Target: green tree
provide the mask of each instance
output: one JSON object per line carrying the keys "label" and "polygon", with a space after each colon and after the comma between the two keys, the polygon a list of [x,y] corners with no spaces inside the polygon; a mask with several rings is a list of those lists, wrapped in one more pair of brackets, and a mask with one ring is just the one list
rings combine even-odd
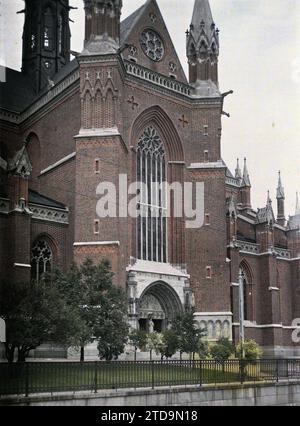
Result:
{"label": "green tree", "polygon": [[76,342],[81,326],[81,321],[77,313],[72,311],[55,287],[53,287],[46,282],[42,281],[41,283],[23,283],[3,282],[0,288],[0,317],[6,321],[6,340],[5,347],[7,360],[11,363],[14,361],[15,351],[18,350],[18,362],[24,362],[30,351],[47,342],[52,341],[68,346]]}
{"label": "green tree", "polygon": [[122,353],[128,334],[126,315],[127,315],[127,304],[125,294],[121,289],[114,286],[112,282],[113,275],[110,264],[106,259],[96,265],[91,260],[87,259],[81,266],[73,265],[69,271],[64,274],[58,270],[52,280],[53,284],[61,293],[66,298],[67,302],[82,320],[81,332],[76,346],[80,346],[81,350],[81,361],[84,361],[84,347],[88,344],[96,340],[98,344],[99,355],[101,358],[112,359]]}
{"label": "green tree", "polygon": [[129,336],[129,340],[130,342],[134,347],[135,351],[134,356],[134,360],[136,361],[137,354],[137,350],[139,349],[142,350],[146,347],[147,343],[147,334],[145,331],[141,330],[132,330]]}
{"label": "green tree", "polygon": [[150,354],[150,361],[152,361],[152,356],[154,350],[156,354],[159,354],[160,352],[161,347],[162,343],[162,335],[159,333],[156,332],[152,333],[148,333],[147,336],[147,343],[146,347]]}
{"label": "green tree", "polygon": [[111,284],[102,295],[102,300],[100,303],[101,311],[101,315],[98,315],[94,326],[94,333],[95,337],[98,342],[98,349],[100,358],[107,360],[117,359],[119,355],[124,352],[125,345],[128,340],[128,332],[129,330],[127,318],[127,300],[124,291],[112,285],[112,282]]}
{"label": "green tree", "polygon": [[179,347],[179,339],[175,331],[171,329],[172,330],[167,330],[162,333],[162,338],[158,348],[160,353],[162,357],[167,359],[172,358],[173,355],[178,351]]}
{"label": "green tree", "polygon": [[236,353],[238,358],[242,358],[242,354],[243,348],[245,355],[245,359],[249,361],[254,361],[260,359],[262,356],[263,352],[259,345],[258,345],[256,341],[252,340],[246,340],[243,346],[241,342],[237,345],[236,349]]}
{"label": "green tree", "polygon": [[194,316],[194,311],[191,310],[184,313],[176,318],[173,323],[172,328],[178,336],[179,342],[179,347],[180,353],[187,353],[194,358],[195,354],[199,352],[200,346],[203,342],[202,343],[202,339],[206,334],[204,330],[199,327],[199,325]]}
{"label": "green tree", "polygon": [[211,346],[210,353],[213,359],[219,362],[224,362],[230,358],[233,355],[234,351],[234,347],[232,343],[229,339],[224,338],[220,338],[215,345]]}

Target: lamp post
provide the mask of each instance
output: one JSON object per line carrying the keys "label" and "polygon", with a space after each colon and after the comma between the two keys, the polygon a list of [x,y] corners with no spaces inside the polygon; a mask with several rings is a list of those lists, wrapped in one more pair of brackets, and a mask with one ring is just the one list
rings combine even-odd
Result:
{"label": "lamp post", "polygon": [[243,360],[245,357],[245,351],[244,346],[245,338],[245,334],[244,319],[245,321],[244,314],[244,275],[241,269],[240,268],[239,275],[239,311],[240,327],[239,325],[240,331],[241,352],[242,358]]}

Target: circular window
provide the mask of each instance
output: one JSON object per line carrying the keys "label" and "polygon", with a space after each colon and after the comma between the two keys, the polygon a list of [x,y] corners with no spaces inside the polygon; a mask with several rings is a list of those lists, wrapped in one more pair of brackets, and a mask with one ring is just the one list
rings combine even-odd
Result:
{"label": "circular window", "polygon": [[146,30],[141,33],[140,43],[143,51],[151,60],[155,61],[159,61],[163,58],[164,52],[164,47],[163,42],[161,38],[155,31],[151,30]]}

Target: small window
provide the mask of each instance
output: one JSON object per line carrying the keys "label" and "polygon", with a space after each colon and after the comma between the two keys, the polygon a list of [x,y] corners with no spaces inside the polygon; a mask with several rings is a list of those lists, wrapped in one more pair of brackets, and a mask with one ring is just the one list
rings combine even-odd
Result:
{"label": "small window", "polygon": [[209,151],[205,150],[207,151],[204,151],[204,160],[205,162],[209,162]]}
{"label": "small window", "polygon": [[101,160],[97,159],[95,161],[95,173],[98,174],[100,173],[100,161]]}
{"label": "small window", "polygon": [[206,277],[207,279],[211,279],[212,277],[212,268],[209,266],[207,266],[206,269]]}
{"label": "small window", "polygon": [[95,220],[94,223],[94,233],[97,235],[99,235],[100,230],[99,225],[99,220]]}
{"label": "small window", "polygon": [[208,226],[210,225],[210,214],[205,214],[205,225]]}
{"label": "small window", "polygon": [[203,128],[203,134],[204,136],[208,136],[208,125],[204,125]]}
{"label": "small window", "polygon": [[32,34],[31,37],[31,50],[34,50],[36,47],[36,38],[35,34]]}

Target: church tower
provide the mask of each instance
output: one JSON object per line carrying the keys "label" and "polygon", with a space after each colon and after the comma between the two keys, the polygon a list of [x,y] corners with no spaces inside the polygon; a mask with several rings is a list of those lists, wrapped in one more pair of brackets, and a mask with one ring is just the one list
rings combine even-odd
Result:
{"label": "church tower", "polygon": [[[129,260],[127,255],[120,256],[119,247],[126,244],[121,234],[127,235],[127,217],[122,220],[115,214],[102,216],[98,208],[99,183],[103,180],[108,180],[117,189],[120,175],[127,172],[127,155],[121,135],[122,123],[121,101],[122,97],[122,78],[119,58],[120,40],[120,20],[122,5],[122,0],[84,0],[85,16],[85,39],[84,48],[78,57],[80,78],[81,120],[80,133],[75,137],[76,143],[76,193],[75,202],[76,206],[74,258],[76,262],[81,263],[88,253],[91,259],[97,262],[103,258],[109,257],[115,273],[115,279],[126,283],[126,270]],[[88,202],[85,194],[94,194]],[[115,198],[120,199],[118,190]]]}
{"label": "church tower", "polygon": [[209,0],[195,0],[193,15],[190,28],[187,32],[187,55],[189,66],[189,81],[198,89],[199,95],[206,96],[218,95],[218,69],[219,41],[218,30],[213,20]]}
{"label": "church tower", "polygon": [[117,0],[113,1],[109,0],[84,0],[85,16],[85,45],[90,42],[102,39],[113,41],[119,44],[120,40],[120,20],[122,5],[122,0]]}
{"label": "church tower", "polygon": [[65,65],[70,61],[70,39],[69,16],[69,0],[25,0],[25,21],[23,35],[23,45],[22,72],[30,78],[37,93],[46,87],[55,74]]}

